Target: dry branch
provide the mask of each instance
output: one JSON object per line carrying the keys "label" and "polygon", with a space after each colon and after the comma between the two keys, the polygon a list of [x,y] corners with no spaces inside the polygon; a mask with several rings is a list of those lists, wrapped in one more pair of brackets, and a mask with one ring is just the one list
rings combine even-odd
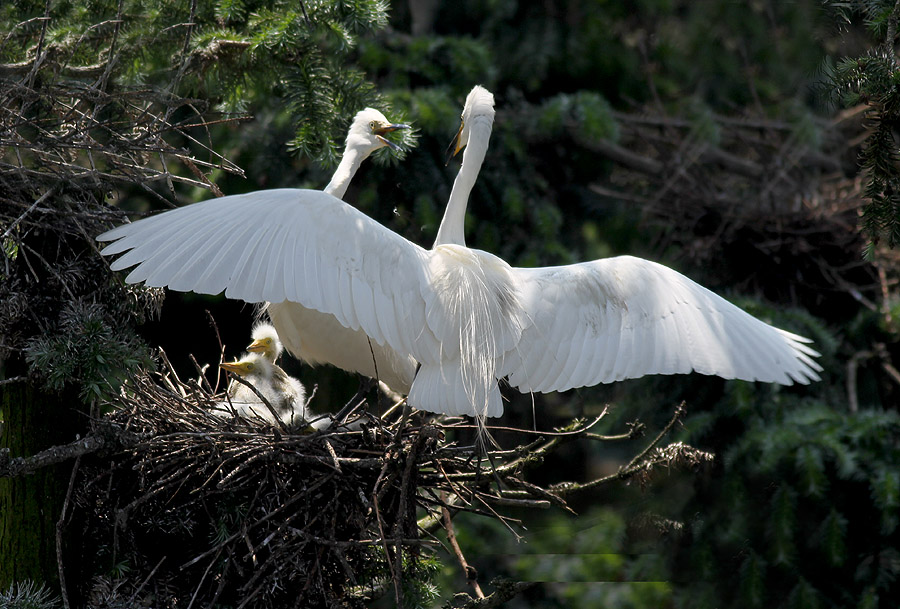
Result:
{"label": "dry branch", "polygon": [[711,112],[696,120],[662,115],[654,108],[646,113],[613,113],[620,134],[616,141],[585,141],[583,130],[571,129],[569,134],[577,144],[614,162],[608,179],[591,185],[590,190],[604,199],[639,202],[646,217],[660,225],[658,250],[677,249],[697,269],[714,268],[727,260],[745,261],[746,268],[729,267],[730,276],[747,276],[742,291],[752,292],[754,288],[774,301],[816,301],[822,294],[835,293],[878,300],[878,268],[897,269],[897,254],[879,247],[877,265],[861,263],[858,253],[866,246],[858,228],[860,213],[866,201],[855,162],[865,133],[864,114],[856,107],[830,119],[807,117],[804,124],[769,119],[763,115],[725,116]]}
{"label": "dry branch", "polygon": [[137,441],[133,438],[129,438],[126,433],[117,434],[115,438],[98,434],[89,436],[61,446],[54,446],[29,457],[10,457],[8,448],[0,449],[0,477],[12,477],[31,474],[45,467],[61,463],[100,451],[105,448],[109,448],[111,443],[115,449],[124,447]]}

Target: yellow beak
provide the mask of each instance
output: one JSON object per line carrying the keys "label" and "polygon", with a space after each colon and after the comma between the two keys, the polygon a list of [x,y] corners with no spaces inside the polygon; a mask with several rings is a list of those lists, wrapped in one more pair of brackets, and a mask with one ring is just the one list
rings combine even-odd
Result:
{"label": "yellow beak", "polygon": [[244,371],[243,367],[240,362],[236,361],[236,362],[221,363],[220,368],[234,373],[239,375],[243,375]]}
{"label": "yellow beak", "polygon": [[388,125],[383,125],[373,130],[373,132],[380,141],[392,149],[398,152],[402,150],[400,146],[382,136],[388,133],[401,129],[409,129],[411,126],[404,124],[386,124]]}
{"label": "yellow beak", "polygon": [[261,340],[255,340],[247,347],[247,351],[251,352],[260,353],[265,351],[266,347],[265,343]]}
{"label": "yellow beak", "polygon": [[404,129],[408,129],[411,127],[406,124],[388,124],[377,128],[373,132],[377,135],[383,135],[397,130]]}
{"label": "yellow beak", "polygon": [[461,135],[465,124],[461,122],[459,129],[457,133],[454,137],[449,146],[447,150],[447,157],[445,165],[449,164],[450,159],[454,157],[462,148],[461,143]]}

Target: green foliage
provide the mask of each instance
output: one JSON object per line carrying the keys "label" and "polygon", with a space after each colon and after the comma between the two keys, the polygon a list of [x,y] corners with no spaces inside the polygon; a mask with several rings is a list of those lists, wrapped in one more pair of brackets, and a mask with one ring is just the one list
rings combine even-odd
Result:
{"label": "green foliage", "polygon": [[[440,591],[437,581],[443,566],[438,557],[429,553],[411,552],[407,549],[403,549],[400,564],[400,595],[402,599],[402,606],[412,609],[426,609],[435,606],[435,602],[440,596]],[[357,574],[363,577],[365,582],[353,592],[364,598],[372,586],[381,586],[387,590],[384,598],[393,601],[396,593],[393,582],[394,570],[394,563],[388,564],[383,546],[364,551],[364,565],[357,564]]]}
{"label": "green foliage", "polygon": [[0,609],[56,609],[61,606],[60,599],[44,586],[31,581],[26,581],[11,585],[6,591],[0,591]]}
{"label": "green foliage", "polygon": [[763,558],[751,550],[740,566],[740,570],[739,574],[741,590],[741,597],[746,603],[748,607],[764,607],[766,596],[765,578],[766,562]]}
{"label": "green foliage", "polygon": [[26,357],[33,370],[42,376],[45,386],[52,390],[60,390],[69,383],[77,383],[80,387],[80,394],[85,403],[97,399],[110,399],[114,397],[129,374],[152,366],[148,348],[136,337],[128,337],[121,328],[116,326],[100,306],[79,301],[70,301],[60,315],[55,329],[32,339],[26,347]]}
{"label": "green foliage", "polygon": [[[900,415],[894,411],[865,411],[849,416],[811,400],[789,401],[784,406],[757,404],[756,413],[742,417],[747,429],[737,443],[725,448],[724,460],[727,465],[721,489],[733,500],[725,509],[728,517],[717,523],[712,513],[696,531],[692,552],[701,549],[720,557],[714,580],[722,598],[733,598],[722,606],[816,607],[845,606],[848,599],[863,598],[869,591],[887,593],[895,588],[900,574],[900,564],[888,558],[897,542],[897,486],[900,467]],[[752,544],[735,575],[729,571],[730,557],[738,545]],[[743,514],[753,514],[753,520],[740,519]],[[732,523],[742,522],[735,535]],[[838,573],[854,574],[844,579]],[[741,592],[733,596],[729,588]]]}
{"label": "green foliage", "polygon": [[846,554],[847,550],[846,538],[848,522],[845,516],[833,508],[829,514],[823,522],[819,532],[820,538],[817,543],[822,550],[830,566],[835,567],[840,567],[846,562],[847,556]]}
{"label": "green foliage", "polygon": [[862,104],[868,107],[867,113],[870,129],[860,156],[860,163],[866,174],[865,195],[870,201],[863,210],[863,228],[874,244],[884,239],[891,248],[900,244],[900,173],[898,169],[897,142],[892,129],[900,118],[900,66],[897,59],[895,39],[900,12],[894,3],[886,0],[857,0],[856,2],[834,3],[847,19],[851,14],[851,10],[861,13],[868,28],[874,37],[885,40],[882,44],[857,57],[848,57],[828,67],[830,82],[835,100],[848,107]]}
{"label": "green foliage", "polygon": [[[52,28],[47,32],[45,43],[64,71],[110,64],[110,77],[125,86],[155,86],[209,101],[228,111],[258,112],[275,107],[292,112],[296,124],[292,147],[326,164],[334,164],[346,127],[345,120],[369,104],[389,113],[388,105],[362,73],[349,65],[361,38],[387,26],[389,5],[382,0],[347,0],[339,2],[293,2],[288,0],[199,2],[194,4],[159,0],[148,1],[127,0],[120,6],[118,0],[98,0],[86,8],[58,2],[51,7]],[[0,28],[10,33],[0,47],[0,61],[11,63],[32,61],[36,47],[30,42],[39,38],[44,3],[8,3],[0,13]]]}
{"label": "green foliage", "polygon": [[612,108],[602,96],[589,92],[579,92],[574,95],[561,94],[546,100],[538,111],[538,127],[548,136],[558,135],[568,129],[576,130],[589,141],[596,140],[608,140],[614,142],[618,139],[618,127],[612,114]]}
{"label": "green foliage", "polygon": [[440,571],[442,564],[435,555],[415,556],[405,552],[402,563],[403,577],[401,592],[403,600],[403,606],[413,609],[426,609],[433,606],[435,600],[439,597],[440,591],[435,583],[435,579]]}
{"label": "green foliage", "polygon": [[552,608],[587,609],[598,607],[613,607],[624,609],[667,606],[672,597],[672,585],[668,583],[663,556],[655,553],[643,553],[640,547],[628,541],[625,534],[626,522],[620,513],[608,507],[593,506],[576,516],[554,512],[543,519],[529,518],[534,522],[518,537],[496,521],[460,514],[455,520],[458,540],[469,562],[481,573],[495,573],[520,581],[534,581],[548,584],[531,593],[531,606]]}

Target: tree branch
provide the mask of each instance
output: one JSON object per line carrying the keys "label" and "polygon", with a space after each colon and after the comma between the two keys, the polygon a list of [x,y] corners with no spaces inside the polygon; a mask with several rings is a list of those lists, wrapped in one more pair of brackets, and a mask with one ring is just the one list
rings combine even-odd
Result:
{"label": "tree branch", "polygon": [[484,599],[485,596],[477,580],[477,572],[473,567],[468,564],[457,541],[451,515],[449,509],[445,506],[442,507],[443,522],[447,537],[450,544],[459,563],[465,574],[467,582],[472,586],[478,599]]}
{"label": "tree branch", "polygon": [[[473,599],[465,594],[459,594],[451,601],[443,605],[443,609],[491,609],[501,606],[514,597],[526,590],[536,585],[537,582],[521,582],[509,580],[501,578],[497,578],[491,581],[491,585],[495,586],[495,592],[484,598],[477,598]],[[459,605],[455,603],[459,600],[463,600],[465,604]]]}
{"label": "tree branch", "polygon": [[115,442],[110,442],[108,438],[93,434],[64,445],[54,446],[29,457],[10,457],[8,448],[0,449],[0,477],[13,477],[31,474],[42,468],[53,465],[88,454],[97,452],[111,444],[117,447],[125,447],[137,444],[137,438],[117,437]]}

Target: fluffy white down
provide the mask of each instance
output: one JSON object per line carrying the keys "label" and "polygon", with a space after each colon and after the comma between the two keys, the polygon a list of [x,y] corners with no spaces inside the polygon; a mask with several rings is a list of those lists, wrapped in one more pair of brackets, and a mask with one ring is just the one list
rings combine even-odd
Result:
{"label": "fluffy white down", "polygon": [[271,323],[259,322],[254,325],[251,333],[252,343],[248,347],[248,351],[259,353],[266,359],[271,362],[276,362],[283,350],[283,345],[276,329]]}
{"label": "fluffy white down", "polygon": [[[307,418],[305,388],[298,380],[288,375],[279,367],[271,362],[262,354],[249,353],[244,355],[238,363],[243,364],[252,363],[253,369],[240,375],[245,380],[252,384],[273,408],[282,422],[290,426],[304,424]],[[232,409],[239,415],[249,418],[259,418],[271,424],[277,424],[276,418],[259,397],[247,386],[233,379],[227,388],[228,400],[217,404],[217,412],[229,415]]]}

